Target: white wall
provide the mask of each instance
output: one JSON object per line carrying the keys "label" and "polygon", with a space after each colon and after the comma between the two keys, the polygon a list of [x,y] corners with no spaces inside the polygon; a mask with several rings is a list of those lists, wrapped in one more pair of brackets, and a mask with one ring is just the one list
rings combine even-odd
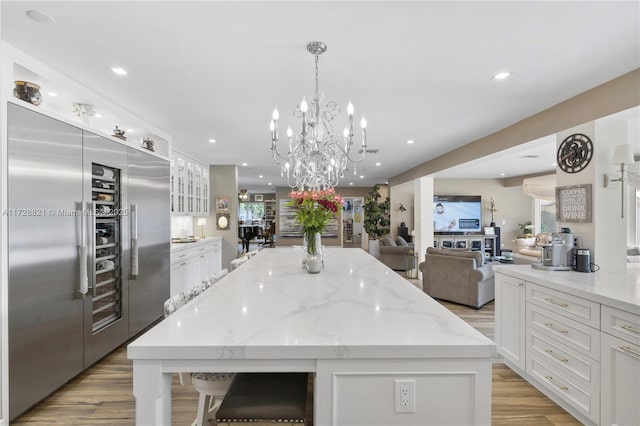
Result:
{"label": "white wall", "polygon": [[482,199],[483,209],[482,213],[484,226],[488,226],[490,222],[489,202],[490,198],[494,198],[496,211],[494,214],[495,224],[501,228],[501,248],[512,249],[512,240],[521,233],[518,224],[529,220],[533,221],[533,207],[534,199],[523,194],[521,186],[505,187],[502,179],[436,179],[434,181],[434,195],[480,195]]}
{"label": "white wall", "polygon": [[401,222],[401,213],[399,209],[399,205],[401,202],[406,209],[407,209],[402,216],[404,217],[404,221],[410,232],[415,229],[414,212],[415,207],[414,196],[414,180],[403,184],[390,187],[390,231],[391,235],[398,236],[398,228]]}

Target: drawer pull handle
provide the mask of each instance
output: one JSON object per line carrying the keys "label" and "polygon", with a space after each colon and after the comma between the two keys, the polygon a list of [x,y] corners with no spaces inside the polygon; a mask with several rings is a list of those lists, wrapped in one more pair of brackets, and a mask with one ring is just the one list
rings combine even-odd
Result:
{"label": "drawer pull handle", "polygon": [[630,331],[637,334],[640,334],[640,331],[636,329],[631,325],[625,324],[621,325],[621,328],[626,329],[624,330]]}
{"label": "drawer pull handle", "polygon": [[188,254],[183,254],[178,257],[180,258],[188,256],[186,255]]}
{"label": "drawer pull handle", "polygon": [[623,350],[623,351],[633,355],[637,357],[640,357],[640,353],[637,352],[632,349],[628,346],[622,345],[618,345],[619,349]]}
{"label": "drawer pull handle", "polygon": [[563,334],[568,334],[569,331],[558,327],[552,323],[548,322],[549,323],[545,323],[546,326],[555,330]]}
{"label": "drawer pull handle", "polygon": [[545,298],[545,301],[552,304],[559,306],[563,308],[567,308],[569,306],[567,303],[555,301],[554,299],[550,298]]}
{"label": "drawer pull handle", "polygon": [[547,349],[544,351],[553,357],[564,363],[566,363],[569,361],[568,359],[563,357],[556,354],[550,349]]}
{"label": "drawer pull handle", "polygon": [[560,389],[564,391],[568,391],[568,387],[557,383],[558,382],[555,382],[552,376],[545,376],[545,380],[546,379],[551,383]]}
{"label": "drawer pull handle", "polygon": [[188,263],[184,262],[179,265],[183,266],[187,264]]}

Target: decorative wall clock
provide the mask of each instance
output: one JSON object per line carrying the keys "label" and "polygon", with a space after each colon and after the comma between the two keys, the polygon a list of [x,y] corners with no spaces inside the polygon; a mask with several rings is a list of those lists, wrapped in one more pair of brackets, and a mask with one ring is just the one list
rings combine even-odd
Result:
{"label": "decorative wall clock", "polygon": [[593,155],[593,144],[589,137],[583,134],[573,134],[564,139],[560,145],[557,152],[557,163],[561,170],[567,173],[577,173],[587,167],[591,160]]}

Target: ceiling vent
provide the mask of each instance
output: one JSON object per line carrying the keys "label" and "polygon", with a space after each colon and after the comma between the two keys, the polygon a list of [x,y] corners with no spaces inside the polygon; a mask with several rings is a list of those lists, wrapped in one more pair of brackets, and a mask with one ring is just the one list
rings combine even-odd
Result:
{"label": "ceiling vent", "polygon": [[[379,149],[370,149],[368,148],[364,151],[368,154],[375,154],[379,152]],[[357,152],[360,154],[364,153],[363,152],[363,150],[361,149]]]}
{"label": "ceiling vent", "polygon": [[528,158],[533,159],[538,158],[541,156],[537,154],[529,154],[531,155],[526,155],[519,158]]}

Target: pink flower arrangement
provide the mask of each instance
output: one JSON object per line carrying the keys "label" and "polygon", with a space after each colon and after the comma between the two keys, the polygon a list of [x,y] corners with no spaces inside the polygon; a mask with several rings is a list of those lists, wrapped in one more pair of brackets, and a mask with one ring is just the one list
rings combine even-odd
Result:
{"label": "pink flower arrangement", "polygon": [[322,233],[330,219],[344,207],[344,202],[341,196],[335,192],[334,187],[322,190],[291,191],[289,195],[292,200],[289,205],[298,208],[296,215],[296,221],[302,225],[303,232],[309,242],[315,239],[315,233]]}

